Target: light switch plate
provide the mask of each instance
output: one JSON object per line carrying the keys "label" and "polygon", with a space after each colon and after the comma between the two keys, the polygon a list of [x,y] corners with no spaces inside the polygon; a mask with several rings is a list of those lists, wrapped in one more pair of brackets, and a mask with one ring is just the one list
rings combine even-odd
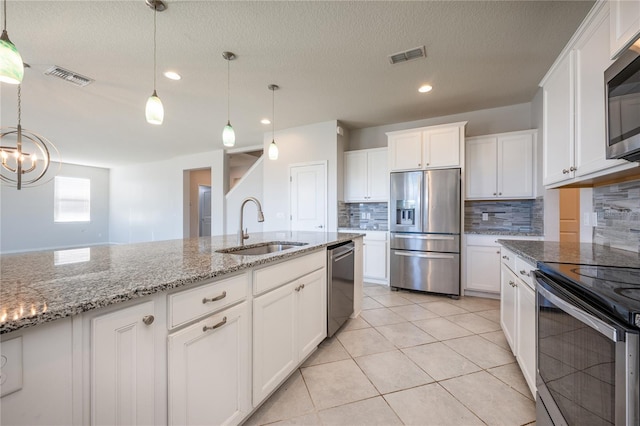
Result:
{"label": "light switch plate", "polygon": [[584,214],[583,212],[583,226],[590,226],[591,222],[590,224],[591,215],[589,212],[585,212]]}
{"label": "light switch plate", "polygon": [[23,368],[22,345],[22,336],[9,340],[0,343],[0,398],[12,393],[21,389],[23,384]]}

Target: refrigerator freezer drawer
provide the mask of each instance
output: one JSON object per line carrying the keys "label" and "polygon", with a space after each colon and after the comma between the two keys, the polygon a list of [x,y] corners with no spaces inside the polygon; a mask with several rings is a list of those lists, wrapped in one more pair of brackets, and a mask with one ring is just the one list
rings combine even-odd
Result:
{"label": "refrigerator freezer drawer", "polygon": [[390,249],[421,251],[430,251],[456,253],[460,253],[460,236],[457,234],[414,234],[392,233],[390,241]]}
{"label": "refrigerator freezer drawer", "polygon": [[390,285],[393,287],[454,295],[459,296],[460,292],[460,266],[459,253],[421,252],[398,250],[391,249],[391,274]]}

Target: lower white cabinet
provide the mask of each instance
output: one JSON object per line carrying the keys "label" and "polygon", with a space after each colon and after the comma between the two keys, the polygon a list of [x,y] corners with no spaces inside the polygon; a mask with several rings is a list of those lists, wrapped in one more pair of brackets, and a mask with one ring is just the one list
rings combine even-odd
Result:
{"label": "lower white cabinet", "polygon": [[326,269],[323,268],[259,296],[253,299],[253,406],[258,404],[271,393],[326,336]]}
{"label": "lower white cabinet", "polygon": [[154,419],[155,371],[154,327],[156,327],[154,301],[150,300],[146,302],[94,317],[91,322],[91,359],[90,378],[91,424],[108,425],[146,425],[158,423]]}
{"label": "lower white cabinet", "polygon": [[518,288],[518,306],[517,331],[516,335],[517,341],[517,359],[526,380],[533,395],[535,395],[536,389],[535,382],[536,374],[536,294],[534,290],[525,283]]}
{"label": "lower white cabinet", "polygon": [[496,244],[491,246],[484,246],[468,245],[466,251],[466,264],[467,274],[466,289],[469,290],[500,294],[500,247]]}
{"label": "lower white cabinet", "polygon": [[367,231],[364,240],[364,278],[367,282],[371,282],[381,284],[388,284],[388,249],[387,232],[377,231]]}
{"label": "lower white cabinet", "polygon": [[514,354],[517,354],[516,345],[516,335],[517,319],[516,315],[517,303],[517,284],[518,280],[514,273],[509,268],[503,264],[501,274],[501,303],[500,316],[501,326],[505,335],[506,339]]}
{"label": "lower white cabinet", "polygon": [[250,320],[249,303],[245,301],[238,305],[224,310],[181,330],[169,335],[168,343],[169,425],[220,425],[237,424],[251,411],[250,342]]}

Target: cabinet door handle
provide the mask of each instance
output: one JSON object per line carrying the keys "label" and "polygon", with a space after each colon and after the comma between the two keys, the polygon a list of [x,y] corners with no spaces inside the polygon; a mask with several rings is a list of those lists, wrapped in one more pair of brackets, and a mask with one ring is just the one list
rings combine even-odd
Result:
{"label": "cabinet door handle", "polygon": [[221,295],[211,298],[204,298],[202,299],[202,303],[205,304],[209,302],[212,302],[220,300],[226,297],[227,294],[226,291],[223,291]]}
{"label": "cabinet door handle", "polygon": [[498,196],[499,194],[501,197],[502,193],[503,192],[499,192]]}
{"label": "cabinet door handle", "polygon": [[523,270],[521,270],[519,271],[521,275],[524,275],[529,277],[531,276],[529,272],[528,274],[527,271]]}
{"label": "cabinet door handle", "polygon": [[225,316],[220,322],[212,326],[206,326],[206,324],[203,328],[203,332],[216,329],[226,324],[227,322],[227,317]]}
{"label": "cabinet door handle", "polygon": [[153,315],[145,315],[142,320],[145,325],[151,325],[154,321],[155,319]]}
{"label": "cabinet door handle", "polygon": [[493,195],[496,196],[497,195],[494,191]]}
{"label": "cabinet door handle", "polygon": [[418,163],[418,167],[421,167],[421,163]]}
{"label": "cabinet door handle", "polygon": [[576,167],[572,166],[569,168],[570,173],[571,172],[576,171],[577,169]]}
{"label": "cabinet door handle", "polygon": [[497,254],[501,254],[500,253],[499,249],[498,251],[496,251]]}
{"label": "cabinet door handle", "polygon": [[303,284],[299,285],[299,286],[295,288],[295,291],[298,292],[303,289],[304,289],[305,285]]}
{"label": "cabinet door handle", "polygon": [[507,255],[503,255],[502,258],[508,260],[509,260],[509,257]]}
{"label": "cabinet door handle", "polygon": [[562,172],[564,174],[568,174],[569,172],[569,170],[567,169],[563,169]]}
{"label": "cabinet door handle", "polygon": [[509,283],[512,287],[516,287],[516,283],[514,281],[510,280]]}

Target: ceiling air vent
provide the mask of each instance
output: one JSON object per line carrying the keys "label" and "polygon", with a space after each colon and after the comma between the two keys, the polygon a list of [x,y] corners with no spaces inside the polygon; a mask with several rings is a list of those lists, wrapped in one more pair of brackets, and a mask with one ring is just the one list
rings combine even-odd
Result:
{"label": "ceiling air vent", "polygon": [[90,78],[71,71],[55,65],[45,71],[44,74],[59,78],[64,80],[77,86],[83,87],[93,82],[94,80]]}
{"label": "ceiling air vent", "polygon": [[395,64],[413,60],[422,58],[426,58],[426,51],[424,45],[419,47],[415,48],[405,51],[393,54],[388,56],[389,60],[391,64]]}

